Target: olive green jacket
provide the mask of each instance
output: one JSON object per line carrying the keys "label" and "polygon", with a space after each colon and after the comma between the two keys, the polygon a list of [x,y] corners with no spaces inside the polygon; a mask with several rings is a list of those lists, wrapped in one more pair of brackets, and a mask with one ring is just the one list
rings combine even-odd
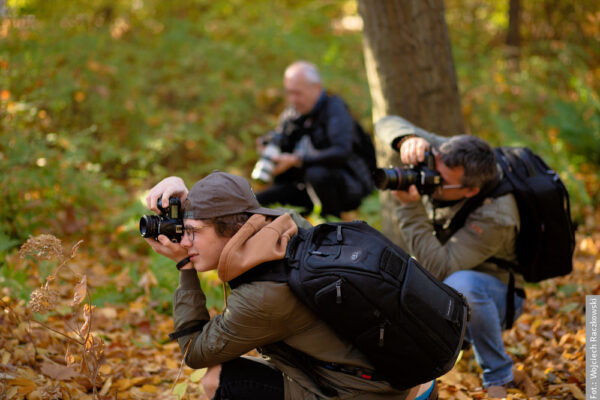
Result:
{"label": "olive green jacket", "polygon": [[[520,225],[519,212],[513,195],[509,193],[500,197],[485,199],[483,204],[468,216],[465,223],[444,245],[434,236],[433,218],[443,226],[449,224],[452,218],[464,204],[465,200],[448,207],[434,209],[427,196],[422,196],[422,202],[418,202],[399,205],[395,211],[399,221],[402,240],[401,246],[414,257],[429,271],[442,280],[457,271],[471,269],[487,273],[496,277],[508,284],[509,272],[486,260],[493,257],[516,262],[515,242]],[[428,132],[397,116],[387,116],[377,122],[375,128],[377,136],[396,150],[398,141],[403,137],[409,135],[422,137],[435,147],[439,147],[447,139]],[[522,275],[515,273],[515,286],[522,289],[524,281]]]}
{"label": "olive green jacket", "polygon": [[[206,300],[195,270],[181,270],[180,283],[174,295],[174,320],[175,330],[186,329],[202,321],[208,321],[200,332],[179,338],[179,344],[187,365],[193,368],[202,368],[219,364],[241,356],[259,346],[267,362],[284,374],[285,399],[325,399],[330,398],[321,394],[316,385],[297,368],[286,360],[286,350],[279,345],[281,341],[294,348],[321,360],[369,369],[373,368],[362,354],[349,344],[336,336],[333,332],[294,296],[287,283],[267,282],[244,283],[232,289],[223,312],[211,318],[206,307]],[[282,258],[289,240],[297,231],[297,225],[287,213],[271,222],[261,215],[253,215],[230,240],[222,252],[217,270],[222,281],[227,282],[253,267],[267,261]],[[327,385],[337,390],[341,399],[404,399],[407,393],[396,390],[386,382],[370,382],[357,377],[315,366],[315,371]]]}

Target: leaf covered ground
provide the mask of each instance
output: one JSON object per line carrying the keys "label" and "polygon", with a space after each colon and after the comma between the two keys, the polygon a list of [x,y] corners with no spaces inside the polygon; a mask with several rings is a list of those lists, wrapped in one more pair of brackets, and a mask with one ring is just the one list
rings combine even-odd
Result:
{"label": "leaf covered ground", "polygon": [[[147,288],[157,282],[145,275],[138,283],[144,290],[136,300],[125,304],[109,304],[99,307],[93,305],[93,290],[87,282],[107,282],[120,279],[119,275],[95,265],[86,253],[77,254],[79,242],[65,255],[59,241],[48,234],[38,242],[31,240],[21,247],[21,256],[25,253],[41,258],[58,257],[62,262],[31,295],[29,301],[17,300],[8,288],[4,288],[0,302],[2,309],[0,316],[0,399],[11,399],[200,399],[204,398],[201,381],[204,371],[181,366],[181,355],[177,344],[168,341],[168,334],[174,328],[169,313],[158,312]],[[578,235],[573,274],[526,287],[527,299],[524,313],[517,321],[514,328],[505,332],[506,349],[515,361],[516,376],[520,382],[519,389],[508,389],[508,399],[585,399],[585,295],[600,294],[600,282],[596,278],[600,271],[600,231],[592,230],[586,235]],[[485,399],[490,397],[481,387],[480,371],[470,350],[465,352],[455,368],[440,379],[440,399]],[[38,273],[33,263],[16,254],[8,261],[16,269],[28,269],[32,275]],[[600,226],[598,215],[589,225]]]}

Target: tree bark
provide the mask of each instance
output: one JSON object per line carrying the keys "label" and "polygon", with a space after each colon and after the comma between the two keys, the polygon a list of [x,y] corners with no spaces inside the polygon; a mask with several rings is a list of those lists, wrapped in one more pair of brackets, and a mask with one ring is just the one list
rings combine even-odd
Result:
{"label": "tree bark", "polygon": [[520,17],[521,9],[520,0],[509,0],[509,22],[506,39],[507,50],[506,51],[508,64],[511,69],[517,71],[519,70],[520,48],[521,37],[520,32]]}
{"label": "tree bark", "polygon": [[[399,115],[427,130],[444,135],[464,133],[464,126],[449,36],[444,14],[443,0],[358,0],[358,9],[364,23],[363,45],[367,75],[373,106],[372,114],[374,122],[386,115]],[[388,191],[381,191],[380,196],[382,211],[382,231],[391,239],[398,243],[400,233],[394,211],[397,203]],[[376,139],[379,166],[399,165],[398,156],[385,144]]]}

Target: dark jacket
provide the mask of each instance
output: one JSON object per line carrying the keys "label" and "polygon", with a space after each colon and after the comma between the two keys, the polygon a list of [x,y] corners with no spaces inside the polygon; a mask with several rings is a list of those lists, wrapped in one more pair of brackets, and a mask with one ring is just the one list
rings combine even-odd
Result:
{"label": "dark jacket", "polygon": [[[176,330],[186,329],[202,321],[208,321],[200,333],[184,336],[178,340],[183,354],[191,341],[185,360],[191,368],[202,368],[222,363],[240,356],[260,346],[268,362],[284,374],[285,399],[328,399],[318,389],[314,382],[287,360],[285,347],[277,344],[282,341],[292,347],[320,360],[369,369],[373,369],[366,358],[351,345],[337,337],[324,322],[320,320],[294,296],[287,283],[261,282],[244,283],[232,289],[224,311],[211,319],[196,271],[183,269],[180,276],[180,285],[175,293],[174,306],[174,321]],[[297,225],[287,213],[271,222],[261,215],[253,215],[225,246],[217,270],[221,281],[228,282],[262,263],[283,258],[288,241],[297,231]],[[404,399],[407,394],[391,387],[388,383],[366,381],[358,377],[316,366],[315,371],[327,385],[337,390],[341,399]]]}
{"label": "dark jacket", "polygon": [[[340,97],[323,92],[312,110],[307,115],[299,115],[292,109],[286,109],[280,117],[280,126],[274,139],[284,153],[300,152],[303,161],[302,170],[317,165],[338,170],[343,178],[348,191],[347,195],[351,196],[355,194],[361,197],[372,192],[374,188],[369,168],[366,162],[357,154],[356,149],[360,142],[357,124],[350,114],[346,105]],[[292,176],[302,176],[296,171],[291,171],[287,176],[283,174],[282,179],[288,179]]]}
{"label": "dark jacket", "polygon": [[[491,256],[516,263],[515,241],[520,225],[519,212],[513,195],[509,193],[500,197],[486,199],[483,204],[469,215],[463,227],[453,234],[449,240],[443,244],[433,235],[434,229],[433,224],[434,208],[428,197],[424,196],[421,202],[399,205],[396,210],[400,225],[400,229],[403,241],[402,246],[426,268],[438,278],[442,280],[457,270],[473,269],[493,275],[508,285],[509,273],[495,264],[487,261]],[[396,144],[403,136],[412,135],[421,137],[437,148],[448,139],[428,132],[397,116],[389,116],[383,118],[376,123],[375,129],[377,136],[397,151]],[[448,224],[452,218],[464,204],[464,200],[451,206],[435,209],[436,223],[443,225]],[[524,282],[523,275],[515,274],[515,286],[522,289]]]}

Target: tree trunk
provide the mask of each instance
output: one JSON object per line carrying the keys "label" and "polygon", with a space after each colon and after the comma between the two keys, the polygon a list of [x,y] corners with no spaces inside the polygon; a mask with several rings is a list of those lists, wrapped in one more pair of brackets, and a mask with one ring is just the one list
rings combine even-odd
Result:
{"label": "tree trunk", "polygon": [[[444,14],[443,0],[358,0],[358,10],[364,21],[364,34],[363,38],[365,63],[373,105],[373,122],[386,115],[399,115],[427,130],[444,135],[465,133],[448,31]],[[382,230],[390,238],[399,244],[399,230],[394,211],[397,204],[388,191],[381,191],[380,196],[382,211]],[[376,140],[379,166],[399,165],[399,158],[387,145]]]}
{"label": "tree trunk", "polygon": [[506,39],[507,50],[506,51],[506,55],[509,67],[513,70],[518,71],[519,69],[520,47],[521,38],[520,33],[520,13],[521,11],[520,0],[509,0],[509,22]]}

